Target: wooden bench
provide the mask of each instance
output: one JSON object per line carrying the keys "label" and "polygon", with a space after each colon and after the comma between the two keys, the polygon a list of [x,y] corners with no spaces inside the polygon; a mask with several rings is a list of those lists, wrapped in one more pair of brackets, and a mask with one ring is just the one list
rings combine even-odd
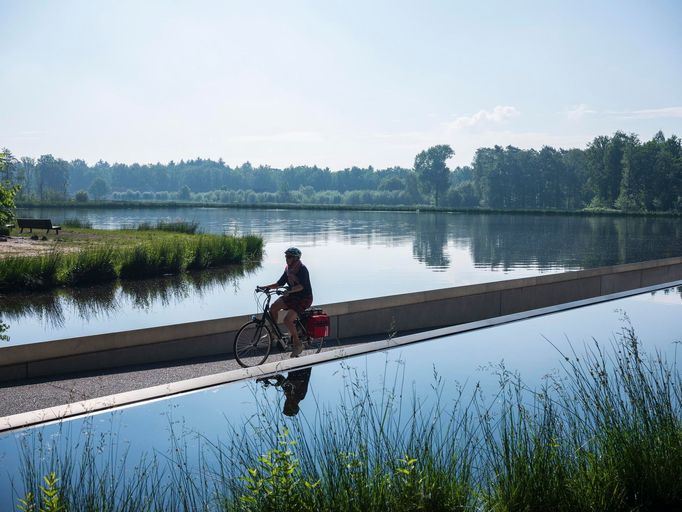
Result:
{"label": "wooden bench", "polygon": [[53,229],[58,236],[61,226],[54,226],[49,218],[48,219],[16,218],[17,224],[20,229],[20,233],[23,233],[23,229],[29,229],[31,233],[33,228],[40,229],[46,229],[46,233],[50,233],[48,232]]}

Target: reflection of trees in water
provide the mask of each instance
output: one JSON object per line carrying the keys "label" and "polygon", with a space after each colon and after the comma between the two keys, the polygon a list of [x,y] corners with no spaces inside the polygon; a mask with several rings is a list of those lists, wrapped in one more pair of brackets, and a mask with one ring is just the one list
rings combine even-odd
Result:
{"label": "reflection of trees in water", "polygon": [[444,270],[449,267],[450,261],[446,253],[448,241],[448,217],[442,214],[426,213],[420,213],[417,217],[415,228],[415,234],[413,244],[413,254],[416,259],[424,264],[428,267],[440,270]]}
{"label": "reflection of trees in water", "polygon": [[119,284],[111,284],[77,288],[67,288],[49,292],[0,296],[0,317],[9,320],[30,316],[43,323],[46,327],[59,328],[64,327],[65,309],[70,306],[81,319],[90,319],[94,317],[107,318],[120,309],[122,300],[130,301],[134,309],[145,309],[158,302],[165,306],[174,301],[179,302],[191,296],[202,296],[208,290],[218,286],[226,287],[231,286],[234,290],[238,290],[239,279],[260,267],[260,263],[253,263],[243,266],[228,267],[156,279],[133,281],[123,281]]}
{"label": "reflection of trees in water", "polygon": [[682,254],[682,227],[677,219],[662,218],[594,216],[479,215],[470,219],[469,230],[472,256],[476,266],[505,269],[533,266],[543,270],[559,267],[586,268],[663,258]]}

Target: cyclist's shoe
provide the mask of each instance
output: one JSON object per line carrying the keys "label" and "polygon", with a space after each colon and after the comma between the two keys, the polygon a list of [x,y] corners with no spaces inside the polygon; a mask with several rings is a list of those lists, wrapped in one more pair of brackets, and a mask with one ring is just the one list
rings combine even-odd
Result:
{"label": "cyclist's shoe", "polygon": [[297,357],[303,352],[303,346],[302,344],[297,347],[295,347],[292,349],[291,356],[292,358]]}

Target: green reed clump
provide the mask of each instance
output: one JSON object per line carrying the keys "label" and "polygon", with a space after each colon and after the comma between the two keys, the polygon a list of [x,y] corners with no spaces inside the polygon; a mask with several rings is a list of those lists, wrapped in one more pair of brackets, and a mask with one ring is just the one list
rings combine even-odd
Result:
{"label": "green reed clump", "polygon": [[142,243],[117,247],[110,244],[81,249],[78,253],[64,253],[56,248],[48,254],[39,256],[15,256],[0,259],[0,291],[43,290],[62,285],[81,286],[113,281],[119,278],[126,280],[179,274],[188,270],[199,270],[236,264],[251,265],[253,260],[262,257],[263,240],[255,236],[240,237],[221,235],[205,235],[186,237],[179,235],[154,236]]}
{"label": "green reed clump", "polygon": [[609,353],[604,353],[598,346],[581,358],[568,359],[566,371],[571,377],[573,393],[570,397],[564,394],[563,399],[572,418],[578,418],[572,426],[573,438],[579,441],[575,485],[581,497],[587,496],[603,510],[669,510],[682,505],[682,476],[679,471],[682,458],[682,380],[677,366],[667,364],[660,354],[648,356],[641,353],[641,345],[626,316],[626,324],[621,333],[621,342]]}
{"label": "green reed clump", "polygon": [[60,251],[54,250],[46,254],[38,256],[22,257],[15,256],[0,259],[0,290],[4,291],[33,290],[42,290],[51,288],[60,284],[60,272],[63,262],[63,255]]}
{"label": "green reed clump", "polygon": [[92,229],[92,222],[86,220],[75,218],[69,218],[71,219],[66,219],[61,223],[62,227],[76,228],[85,229]]}
{"label": "green reed clump", "polygon": [[122,251],[119,276],[123,279],[135,279],[172,274],[177,274],[183,271],[185,267],[185,254],[186,246],[183,241],[176,239],[153,239],[147,243],[136,245],[130,250]]}
{"label": "green reed clump", "polygon": [[118,257],[117,253],[112,246],[102,246],[91,249],[84,249],[74,255],[70,255],[66,259],[70,260],[66,266],[67,268],[63,282],[73,286],[82,286],[113,281],[117,279],[118,275],[116,268]]}
{"label": "green reed clump", "polygon": [[643,357],[634,331],[628,323],[610,354],[603,352],[599,346],[583,355],[565,358],[564,375],[551,381],[551,386],[532,394],[532,402],[528,405],[521,381],[513,378],[505,380],[502,394],[504,405],[497,423],[486,422],[485,450],[490,478],[485,496],[489,510],[525,510],[590,511],[668,510],[682,505],[682,478],[679,472],[679,462],[682,458],[682,380],[676,366],[668,364],[661,356]]}
{"label": "green reed clump", "polygon": [[240,237],[225,235],[221,236],[209,235],[203,235],[188,241],[189,255],[187,266],[187,270],[196,270],[239,263],[245,260],[262,257],[263,242],[262,238],[251,235]]}
{"label": "green reed clump", "polygon": [[[378,394],[370,390],[368,379],[351,373],[339,407],[316,411],[314,428],[297,418],[291,425],[285,426],[280,412],[266,405],[242,431],[232,436],[233,445],[216,447],[217,452],[225,454],[239,450],[239,466],[243,468],[247,485],[233,485],[229,492],[243,500],[254,495],[252,479],[256,473],[261,475],[262,454],[275,454],[282,450],[282,431],[287,434],[288,461],[295,460],[296,470],[290,472],[292,480],[286,484],[296,489],[296,502],[288,509],[347,511],[382,510],[462,510],[474,507],[476,494],[472,468],[474,450],[470,441],[472,433],[469,417],[462,409],[461,396],[448,403],[437,398],[432,406],[424,407],[415,397],[411,402],[404,399],[402,368],[393,377]],[[437,382],[434,389],[442,393],[442,384]],[[251,510],[273,510],[268,506]],[[277,484],[266,480],[267,487]]]}
{"label": "green reed clump", "polygon": [[147,223],[149,222],[140,223],[137,227],[138,230],[143,231],[155,230],[191,234],[195,234],[198,232],[199,224],[197,221],[160,221],[155,224]]}
{"label": "green reed clump", "polygon": [[253,259],[262,257],[263,247],[263,241],[262,237],[254,235],[245,235],[240,238],[244,244],[244,253],[247,257]]}

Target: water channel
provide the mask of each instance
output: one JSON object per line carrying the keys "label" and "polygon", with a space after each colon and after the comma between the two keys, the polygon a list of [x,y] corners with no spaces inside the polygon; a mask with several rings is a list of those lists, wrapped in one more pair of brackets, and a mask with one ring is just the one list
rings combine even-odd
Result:
{"label": "water channel", "polygon": [[[238,460],[245,444],[262,443],[255,448],[257,454],[277,444],[276,433],[287,427],[297,441],[313,443],[335,429],[342,428],[343,411],[366,411],[370,403],[390,411],[391,436],[401,436],[416,403],[428,424],[447,423],[451,414],[461,414],[461,404],[467,404],[474,394],[490,407],[489,412],[494,418],[501,380],[518,373],[528,390],[539,389],[554,377],[560,380],[564,356],[582,358],[597,343],[608,357],[614,357],[616,349],[611,345],[631,325],[645,350],[675,364],[682,331],[682,287],[668,289],[464,333],[314,366],[305,376],[306,392],[293,416],[286,414],[286,400],[282,389],[252,380],[243,381],[131,407],[0,435],[0,510],[12,510],[18,496],[11,489],[22,489],[20,468],[30,461],[39,477],[70,462],[77,474],[80,463],[118,474],[122,467],[129,476],[152,460],[173,476],[176,457],[181,454],[190,473],[210,479],[225,470],[236,479],[247,471]],[[214,446],[222,446],[230,459],[221,461],[214,458]],[[175,485],[172,476],[162,477],[163,485]]]}
{"label": "water channel", "polygon": [[456,286],[682,255],[682,223],[676,218],[441,213],[207,208],[73,209],[19,209],[17,215],[52,219],[56,224],[72,218],[88,222],[95,228],[112,229],[180,219],[197,222],[204,233],[260,234],[266,240],[264,260],[251,268],[225,269],[200,274],[73,290],[65,289],[47,293],[0,296],[0,318],[9,325],[10,341],[1,344],[24,344],[99,333],[210,319],[252,313],[255,308],[252,292],[256,285],[274,281],[283,269],[282,251],[291,244],[300,247],[311,273],[316,303],[320,304]]}

